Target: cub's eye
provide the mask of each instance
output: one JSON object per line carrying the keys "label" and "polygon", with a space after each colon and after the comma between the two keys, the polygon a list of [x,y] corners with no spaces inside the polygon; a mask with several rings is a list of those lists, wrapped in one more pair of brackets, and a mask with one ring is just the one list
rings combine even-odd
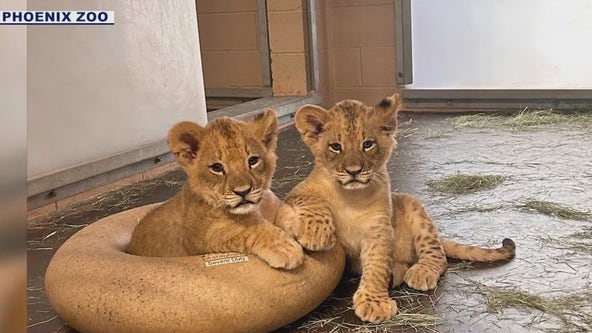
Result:
{"label": "cub's eye", "polygon": [[371,149],[375,146],[375,141],[371,140],[367,140],[363,142],[363,148],[366,152],[367,151]]}
{"label": "cub's eye", "polygon": [[224,173],[224,168],[222,164],[220,163],[215,163],[209,166],[209,167],[211,171],[217,174],[221,174]]}
{"label": "cub's eye", "polygon": [[248,158],[248,162],[249,166],[253,167],[254,166],[260,161],[260,160],[259,156],[252,156]]}
{"label": "cub's eye", "polygon": [[342,149],[342,147],[340,143],[331,143],[329,144],[329,148],[332,152],[336,153],[340,153]]}

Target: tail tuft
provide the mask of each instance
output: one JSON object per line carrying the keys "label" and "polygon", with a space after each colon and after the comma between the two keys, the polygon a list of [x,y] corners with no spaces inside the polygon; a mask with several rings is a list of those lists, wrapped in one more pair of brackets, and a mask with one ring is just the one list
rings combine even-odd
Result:
{"label": "tail tuft", "polygon": [[508,238],[504,238],[502,242],[503,247],[510,250],[515,251],[516,247],[516,245],[514,241],[512,239]]}
{"label": "tail tuft", "polygon": [[502,242],[503,247],[502,248],[503,252],[506,252],[508,255],[508,259],[512,258],[515,256],[516,246],[515,242],[512,239],[508,238],[504,238]]}

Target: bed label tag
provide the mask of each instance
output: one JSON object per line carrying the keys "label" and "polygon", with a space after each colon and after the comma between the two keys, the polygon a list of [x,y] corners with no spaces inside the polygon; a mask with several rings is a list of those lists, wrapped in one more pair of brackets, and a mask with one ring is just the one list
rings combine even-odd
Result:
{"label": "bed label tag", "polygon": [[205,266],[206,267],[216,266],[221,265],[239,263],[248,261],[248,257],[246,255],[239,253],[214,253],[212,254],[207,254],[202,256],[204,260]]}

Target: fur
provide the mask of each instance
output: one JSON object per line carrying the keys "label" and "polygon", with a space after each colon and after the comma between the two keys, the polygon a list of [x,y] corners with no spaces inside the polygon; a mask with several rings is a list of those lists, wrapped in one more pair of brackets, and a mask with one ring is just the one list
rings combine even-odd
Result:
{"label": "fur", "polygon": [[204,127],[191,122],[180,122],[170,130],[168,138],[169,145],[177,160],[188,176],[187,184],[178,194],[146,215],[134,230],[128,252],[136,255],[166,257],[194,255],[216,252],[237,252],[257,255],[272,267],[292,269],[300,265],[304,257],[302,247],[281,229],[272,224],[281,202],[270,190],[271,180],[276,167],[277,123],[275,112],[269,110],[248,123],[226,117],[217,119]]}
{"label": "fur", "polygon": [[446,253],[455,258],[482,261],[504,260],[513,257],[515,247],[511,240],[504,240],[504,246],[499,249],[483,249],[459,244],[452,241],[440,239],[436,227],[419,200],[408,194],[391,192],[390,181],[386,165],[396,144],[394,136],[397,125],[397,114],[401,104],[399,96],[395,95],[381,101],[378,105],[372,107],[355,100],[346,100],[338,103],[329,110],[313,105],[307,105],[298,110],[295,118],[296,126],[302,138],[313,154],[315,163],[311,174],[288,194],[285,202],[290,206],[282,208],[280,215],[292,215],[281,219],[287,222],[280,226],[293,236],[304,248],[316,251],[330,249],[338,240],[345,249],[353,270],[361,274],[360,284],[353,298],[355,314],[362,320],[377,323],[390,319],[397,312],[397,304],[388,296],[389,281],[395,286],[405,282],[412,288],[426,290],[435,288],[438,279],[447,267]]}

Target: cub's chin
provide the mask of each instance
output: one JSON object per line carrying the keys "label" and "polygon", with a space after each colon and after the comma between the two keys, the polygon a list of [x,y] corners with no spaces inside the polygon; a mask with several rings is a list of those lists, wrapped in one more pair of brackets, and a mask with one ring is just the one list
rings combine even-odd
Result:
{"label": "cub's chin", "polygon": [[238,215],[243,215],[248,214],[254,211],[259,207],[258,203],[245,203],[238,206],[230,208],[229,211],[230,213]]}
{"label": "cub's chin", "polygon": [[348,190],[361,190],[366,188],[369,186],[369,182],[365,183],[360,182],[356,181],[351,181],[351,182],[344,184],[342,184],[343,189]]}

